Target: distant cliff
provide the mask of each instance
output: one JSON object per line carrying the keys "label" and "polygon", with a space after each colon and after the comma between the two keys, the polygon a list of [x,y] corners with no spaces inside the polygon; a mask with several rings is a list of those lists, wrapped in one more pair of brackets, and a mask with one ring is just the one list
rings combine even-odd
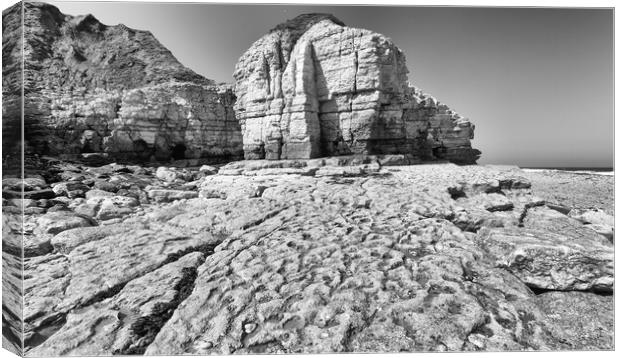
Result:
{"label": "distant cliff", "polygon": [[279,25],[252,45],[239,59],[235,73],[237,102],[235,108],[244,136],[245,158],[290,159],[349,154],[406,154],[421,160],[444,159],[463,164],[475,163],[481,152],[471,148],[474,126],[467,120],[434,99],[409,85],[404,54],[389,38],[368,30],[347,27],[339,20],[328,14],[305,14]]}
{"label": "distant cliff", "polygon": [[240,130],[232,108],[234,97],[230,88],[221,86],[183,66],[150,32],[131,29],[123,25],[111,26],[104,25],[91,15],[73,16],[62,14],[56,7],[43,3],[24,3],[24,44],[22,53],[21,42],[21,2],[3,12],[3,103],[4,151],[9,152],[19,146],[19,134],[22,54],[24,60],[24,113],[26,150],[42,154],[56,154],[90,152],[107,152],[115,155],[148,159],[191,158],[238,155],[242,144]]}

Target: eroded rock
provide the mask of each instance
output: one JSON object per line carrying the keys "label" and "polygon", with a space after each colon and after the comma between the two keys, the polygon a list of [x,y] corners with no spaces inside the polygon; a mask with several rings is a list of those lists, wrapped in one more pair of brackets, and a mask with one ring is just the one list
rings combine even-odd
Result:
{"label": "eroded rock", "polygon": [[526,322],[526,329],[532,329],[538,325],[544,333],[540,337],[551,350],[606,350],[614,348],[614,339],[610,329],[613,325],[613,318],[609,313],[613,305],[613,296],[604,296],[582,292],[547,292],[524,301],[519,309]]}
{"label": "eroded rock", "polygon": [[56,234],[66,230],[78,227],[93,226],[92,220],[86,217],[74,214],[74,213],[63,211],[58,211],[56,212],[50,212],[38,218],[37,222],[38,226],[38,231],[42,233],[52,234]]}
{"label": "eroded rock", "polygon": [[[169,182],[156,178],[156,168],[137,169],[122,165],[70,168],[55,180],[78,177],[89,189],[82,198],[57,197],[49,202],[77,211],[79,206],[92,205],[98,212],[106,201],[131,211],[97,223],[101,226],[71,228],[56,234],[37,235],[39,214],[27,215],[24,229],[42,251],[33,250],[25,263],[26,351],[53,354],[145,353],[149,354],[282,353],[504,350],[537,350],[609,347],[611,325],[600,317],[611,312],[608,302],[613,285],[613,246],[583,222],[548,208],[518,169],[446,164],[382,167],[378,156],[349,156],[305,160],[249,161],[227,164],[219,174],[200,176],[198,166],[172,170],[195,179]],[[118,177],[118,192],[93,190],[96,180]],[[3,245],[10,252],[20,253],[20,237]],[[578,322],[562,307],[598,324]],[[172,195],[161,202],[151,191]],[[564,290],[547,300],[547,290]],[[60,209],[53,214],[74,216],[70,211]],[[585,307],[590,296],[597,307]],[[361,174],[361,168],[380,170]]]}
{"label": "eroded rock", "polygon": [[505,268],[531,287],[547,290],[593,290],[607,292],[613,292],[614,272],[613,247],[587,237],[577,238],[561,233],[541,230],[504,228],[505,229],[486,229],[481,231],[479,236],[482,246],[495,258],[497,266]]}
{"label": "eroded rock", "polygon": [[186,199],[190,199],[198,197],[198,192],[192,191],[177,190],[161,189],[152,189],[148,191],[148,197],[157,202],[169,202],[177,200]]}
{"label": "eroded rock", "polygon": [[81,310],[74,311],[68,315],[62,331],[52,336],[42,344],[29,352],[33,355],[87,355],[140,354],[149,343],[170,314],[191,290],[196,273],[196,268],[205,259],[201,252],[194,252],[130,282],[115,296]]}
{"label": "eroded rock", "polygon": [[[21,121],[21,107],[17,104],[24,89],[24,126],[27,150],[42,154],[77,156],[94,164],[107,161],[107,157],[112,157],[148,160],[152,157],[160,160],[211,157],[234,157],[241,153],[241,133],[232,108],[234,97],[229,87],[218,85],[182,65],[149,31],[135,30],[121,24],[113,26],[103,24],[90,14],[77,16],[65,15],[52,5],[35,2],[23,3],[23,20],[21,3],[3,11],[3,23],[7,25],[3,32],[3,47],[6,53],[3,69],[5,76],[3,110],[7,129],[3,139],[4,153],[18,152],[17,140]],[[22,25],[29,29],[24,34],[24,49],[19,41]],[[15,66],[24,59],[24,68]]]}
{"label": "eroded rock", "polygon": [[243,133],[243,146],[246,159],[291,159],[350,154],[409,154],[418,160],[434,158],[445,159],[459,163],[475,163],[480,152],[471,148],[474,126],[467,120],[419,90],[409,86],[404,54],[389,38],[371,31],[348,27],[330,14],[304,14],[279,25],[252,45],[239,59],[234,73],[236,101],[235,111]]}

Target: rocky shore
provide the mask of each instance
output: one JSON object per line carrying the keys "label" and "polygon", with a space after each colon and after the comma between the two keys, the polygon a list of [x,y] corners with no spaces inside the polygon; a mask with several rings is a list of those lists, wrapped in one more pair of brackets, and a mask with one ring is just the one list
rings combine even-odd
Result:
{"label": "rocky shore", "polygon": [[4,176],[3,183],[3,250],[4,290],[17,294],[4,302],[4,325],[16,329],[21,310],[19,294],[20,212],[24,207],[24,309],[26,355],[185,354],[356,352],[613,349],[613,210],[610,193],[614,177],[528,173],[516,167],[468,166],[440,163],[407,166],[403,155],[329,157],[324,159],[232,162],[226,165],[190,167],[187,160],[159,167],[112,164],[95,166],[43,157],[32,162],[23,183],[24,199],[20,199],[21,180]]}
{"label": "rocky shore", "polygon": [[31,356],[142,354],[155,355],[196,354],[458,351],[587,350],[613,349],[614,232],[613,177],[555,172],[525,172],[514,166],[475,166],[482,152],[472,147],[475,125],[410,82],[404,54],[386,35],[347,26],[330,14],[305,14],[277,25],[242,53],[233,73],[234,84],[215,83],[184,66],[148,31],[101,23],[93,15],[69,16],[50,4],[26,2],[3,11],[3,346],[19,353]]}

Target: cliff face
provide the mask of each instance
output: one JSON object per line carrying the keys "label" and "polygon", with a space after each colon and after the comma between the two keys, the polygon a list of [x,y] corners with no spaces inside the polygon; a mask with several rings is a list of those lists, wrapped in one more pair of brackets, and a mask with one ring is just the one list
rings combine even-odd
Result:
{"label": "cliff face", "polygon": [[380,154],[405,153],[421,159],[443,158],[460,163],[474,163],[480,153],[471,148],[470,141],[473,137],[473,125],[430,97],[409,86],[404,54],[385,36],[366,30],[346,27],[342,22],[330,15],[322,14],[306,14],[281,24],[257,41],[239,58],[234,75],[236,83],[235,92],[238,99],[234,108],[243,133],[245,159],[265,158],[270,159],[301,158],[357,153]]}
{"label": "cliff face", "polygon": [[[174,157],[196,158],[206,156],[239,154],[241,147],[241,138],[238,125],[233,113],[234,96],[228,88],[219,86],[182,65],[150,32],[131,29],[123,25],[106,26],[91,15],[81,16],[64,15],[55,7],[42,3],[24,3],[24,64],[25,136],[29,150],[39,153],[52,154],[101,151],[124,156],[155,157],[159,159]],[[21,90],[19,78],[22,53],[20,35],[21,3],[3,12],[3,68],[4,124],[6,128],[14,128],[20,116],[13,107],[13,102],[18,101]],[[5,147],[16,144],[13,139]]]}

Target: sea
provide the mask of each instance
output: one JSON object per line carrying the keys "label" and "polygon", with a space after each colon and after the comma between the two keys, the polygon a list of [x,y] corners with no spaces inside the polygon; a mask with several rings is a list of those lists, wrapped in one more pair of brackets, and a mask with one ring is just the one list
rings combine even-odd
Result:
{"label": "sea", "polygon": [[613,176],[614,174],[614,168],[603,168],[597,167],[593,168],[575,167],[551,167],[547,168],[543,167],[522,167],[521,169],[527,172],[544,172],[548,171],[561,172],[566,172],[576,174],[594,175]]}

